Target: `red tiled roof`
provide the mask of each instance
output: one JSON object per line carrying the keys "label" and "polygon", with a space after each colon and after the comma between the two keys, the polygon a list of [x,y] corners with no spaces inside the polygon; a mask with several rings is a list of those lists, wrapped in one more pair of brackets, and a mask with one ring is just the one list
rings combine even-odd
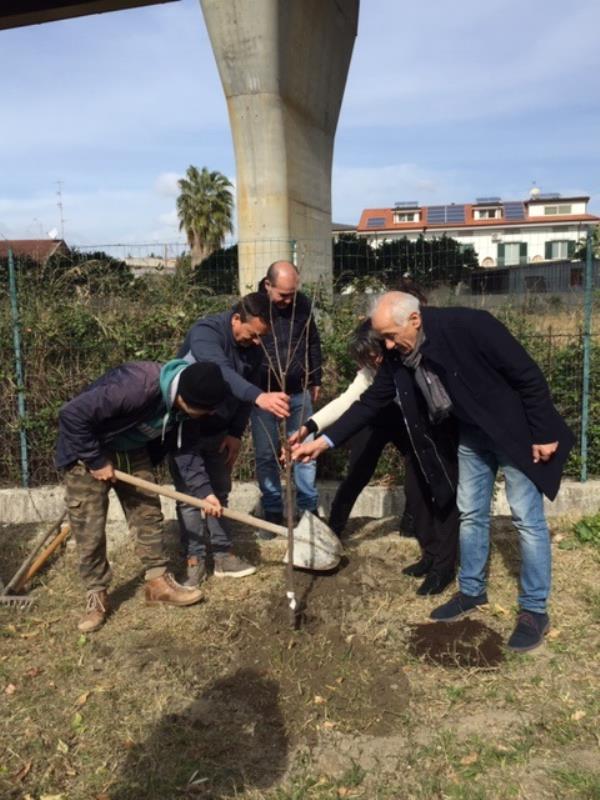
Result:
{"label": "red tiled roof", "polygon": [[8,258],[8,249],[11,249],[15,258],[30,258],[36,261],[43,263],[58,251],[66,252],[70,251],[64,240],[38,239],[40,240],[10,240],[0,239],[0,258]]}
{"label": "red tiled roof", "polygon": [[[428,206],[413,209],[373,208],[363,210],[357,229],[358,232],[396,231],[419,232],[428,229],[441,230],[480,227],[504,227],[509,226],[522,227],[526,225],[542,224],[546,225],[563,222],[587,222],[600,223],[600,217],[588,214],[579,214],[523,217],[522,219],[508,220],[504,218],[494,219],[474,219],[474,212],[475,204],[463,204],[465,212],[465,222],[428,223]],[[421,218],[418,222],[412,222],[394,223],[394,212],[413,211],[419,210]],[[382,224],[368,226],[368,220],[373,218],[381,218]],[[497,204],[489,203],[490,207]],[[529,204],[524,200],[524,205]],[[565,202],[563,198],[559,202]]]}

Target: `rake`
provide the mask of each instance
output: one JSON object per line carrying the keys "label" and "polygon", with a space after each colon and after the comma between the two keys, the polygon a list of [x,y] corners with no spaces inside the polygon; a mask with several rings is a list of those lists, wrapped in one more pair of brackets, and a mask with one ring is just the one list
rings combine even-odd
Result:
{"label": "rake", "polygon": [[[30,553],[6,586],[0,581],[0,606],[6,606],[18,609],[24,609],[30,607],[35,600],[31,596],[18,594],[32,577],[37,573],[50,556],[70,534],[70,526],[65,522],[66,510],[57,521],[38,540]],[[38,556],[43,546],[47,545],[43,552]]]}

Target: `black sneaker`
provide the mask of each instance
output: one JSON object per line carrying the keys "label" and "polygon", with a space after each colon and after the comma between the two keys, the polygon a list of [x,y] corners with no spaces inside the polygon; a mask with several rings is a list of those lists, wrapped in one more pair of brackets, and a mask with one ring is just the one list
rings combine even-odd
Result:
{"label": "black sneaker", "polygon": [[[264,517],[265,521],[278,525],[283,526],[284,524],[283,514],[280,512],[264,512]],[[258,539],[266,541],[276,539],[276,534],[270,531],[260,529],[256,529],[255,534]]]}
{"label": "black sneaker", "polygon": [[484,593],[478,596],[470,596],[458,591],[449,601],[433,610],[430,615],[430,618],[436,621],[449,622],[459,619],[475,610],[478,606],[487,604],[487,594]]}
{"label": "black sneaker", "polygon": [[442,593],[454,580],[455,575],[453,571],[439,573],[434,570],[428,573],[425,579],[417,590],[416,594],[421,596],[430,595],[436,595]]}
{"label": "black sneaker", "polygon": [[507,648],[515,652],[527,652],[539,647],[543,642],[544,636],[549,629],[550,625],[549,616],[545,613],[540,613],[524,610],[519,613],[516,625],[507,643]]}
{"label": "black sneaker", "polygon": [[430,572],[433,565],[433,559],[428,556],[423,556],[420,560],[402,569],[403,574],[414,577],[422,577],[426,575]]}

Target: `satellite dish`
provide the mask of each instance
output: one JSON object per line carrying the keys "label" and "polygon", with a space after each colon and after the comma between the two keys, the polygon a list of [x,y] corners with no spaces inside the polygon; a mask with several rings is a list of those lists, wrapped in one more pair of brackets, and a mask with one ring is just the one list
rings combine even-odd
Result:
{"label": "satellite dish", "polygon": [[540,194],[540,190],[537,186],[533,186],[529,193],[531,198],[533,199],[537,198]]}
{"label": "satellite dish", "polygon": [[56,228],[52,228],[51,230],[47,232],[48,237],[51,239],[57,239],[58,235],[58,231]]}

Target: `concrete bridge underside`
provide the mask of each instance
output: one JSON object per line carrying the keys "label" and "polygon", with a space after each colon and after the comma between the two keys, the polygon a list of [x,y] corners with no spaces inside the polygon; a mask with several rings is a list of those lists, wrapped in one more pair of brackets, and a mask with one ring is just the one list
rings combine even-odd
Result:
{"label": "concrete bridge underside", "polygon": [[[270,262],[281,258],[295,260],[306,282],[331,282],[331,175],[334,140],[358,23],[359,0],[200,0],[228,105],[237,165],[237,201],[241,292],[254,287]],[[0,6],[0,29],[174,0],[6,0]]]}

